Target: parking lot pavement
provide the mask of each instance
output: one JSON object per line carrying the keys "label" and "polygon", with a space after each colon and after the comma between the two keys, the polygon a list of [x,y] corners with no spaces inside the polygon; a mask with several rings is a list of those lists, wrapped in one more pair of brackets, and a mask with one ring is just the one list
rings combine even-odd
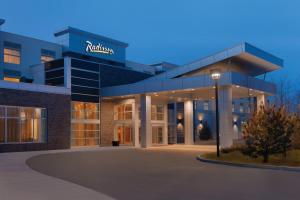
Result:
{"label": "parking lot pavement", "polygon": [[[3,200],[59,200],[97,200],[101,199],[106,200],[112,200],[113,198],[94,190],[60,179],[48,176],[40,173],[31,169],[25,162],[29,157],[45,154],[50,154],[62,152],[102,151],[104,148],[95,148],[80,149],[56,151],[43,151],[31,152],[9,153],[0,153],[0,199]],[[112,150],[109,148],[105,148],[105,150]]]}
{"label": "parking lot pavement", "polygon": [[31,158],[27,162],[31,168],[45,174],[65,180],[91,189],[116,199],[144,200],[157,199],[181,199],[230,200],[234,199],[245,200],[275,199],[295,200],[299,198],[300,173],[270,170],[243,168],[203,163],[196,160],[196,156],[202,152],[198,149],[189,149],[185,150],[178,148],[169,149],[167,148],[151,148],[149,149],[127,149],[116,151],[102,151],[76,152],[41,155]]}

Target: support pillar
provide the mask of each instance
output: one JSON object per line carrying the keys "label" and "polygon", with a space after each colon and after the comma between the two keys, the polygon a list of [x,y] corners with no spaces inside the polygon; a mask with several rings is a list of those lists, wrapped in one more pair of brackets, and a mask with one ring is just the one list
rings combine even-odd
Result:
{"label": "support pillar", "polygon": [[140,100],[139,96],[136,96],[135,99],[133,114],[133,145],[136,147],[140,147],[139,134],[139,124],[140,124],[138,108],[139,108]]}
{"label": "support pillar", "polygon": [[229,86],[221,86],[219,89],[219,120],[220,140],[220,144],[221,148],[224,148],[232,146],[233,142],[233,125],[232,106],[232,88]]}
{"label": "support pillar", "polygon": [[266,104],[266,98],[265,94],[260,94],[258,95],[257,96],[257,110],[259,110],[261,106],[265,106]]}
{"label": "support pillar", "polygon": [[193,101],[191,100],[189,100],[184,102],[184,125],[185,143],[186,145],[190,145],[194,144],[193,133],[194,129],[193,128]]}
{"label": "support pillar", "polygon": [[163,135],[163,144],[166,145],[168,144],[168,104],[164,104],[164,120]]}
{"label": "support pillar", "polygon": [[64,87],[69,88],[70,90],[71,86],[71,58],[69,57],[65,57],[64,60]]}
{"label": "support pillar", "polygon": [[145,94],[141,94],[140,97],[140,109],[141,117],[140,115],[141,123],[141,147],[143,148],[147,148],[151,146],[152,133],[151,120],[151,96],[149,96]]}

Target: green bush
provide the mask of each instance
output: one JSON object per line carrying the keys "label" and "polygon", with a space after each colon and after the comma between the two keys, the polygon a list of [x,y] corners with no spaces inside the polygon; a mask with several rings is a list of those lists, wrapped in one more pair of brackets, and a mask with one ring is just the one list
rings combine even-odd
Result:
{"label": "green bush", "polygon": [[245,125],[243,131],[245,139],[246,147],[243,152],[248,155],[254,157],[263,156],[263,161],[268,162],[269,155],[278,153],[282,153],[286,157],[286,151],[291,145],[291,137],[295,129],[295,121],[296,117],[287,113],[284,107],[276,108],[275,106],[265,107],[262,106],[256,113],[255,111]]}

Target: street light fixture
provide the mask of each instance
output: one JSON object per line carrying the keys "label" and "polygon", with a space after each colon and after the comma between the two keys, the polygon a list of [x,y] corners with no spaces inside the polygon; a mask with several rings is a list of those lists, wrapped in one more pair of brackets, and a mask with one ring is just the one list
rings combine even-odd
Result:
{"label": "street light fixture", "polygon": [[216,104],[215,102],[216,110],[216,134],[217,150],[217,157],[220,157],[220,144],[219,127],[219,112],[218,95],[218,80],[220,79],[221,75],[221,73],[217,71],[213,71],[211,74],[211,78],[215,81],[215,96]]}

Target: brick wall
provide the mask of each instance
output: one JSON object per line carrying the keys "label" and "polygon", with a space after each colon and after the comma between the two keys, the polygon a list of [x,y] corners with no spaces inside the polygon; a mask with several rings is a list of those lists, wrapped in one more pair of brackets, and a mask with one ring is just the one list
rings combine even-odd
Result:
{"label": "brick wall", "polygon": [[70,95],[50,94],[46,93],[25,91],[20,90],[4,89],[0,89],[0,105],[22,106],[35,107],[41,107],[47,109],[47,143],[18,144],[0,144],[0,152],[21,151],[46,150],[55,149],[66,149],[70,148]]}
{"label": "brick wall", "polygon": [[114,105],[113,102],[105,100],[102,100],[100,104],[100,115],[101,119],[100,124],[101,128],[100,130],[101,144],[99,145],[104,146],[111,146],[114,134],[113,118],[113,114],[114,110],[113,109]]}

